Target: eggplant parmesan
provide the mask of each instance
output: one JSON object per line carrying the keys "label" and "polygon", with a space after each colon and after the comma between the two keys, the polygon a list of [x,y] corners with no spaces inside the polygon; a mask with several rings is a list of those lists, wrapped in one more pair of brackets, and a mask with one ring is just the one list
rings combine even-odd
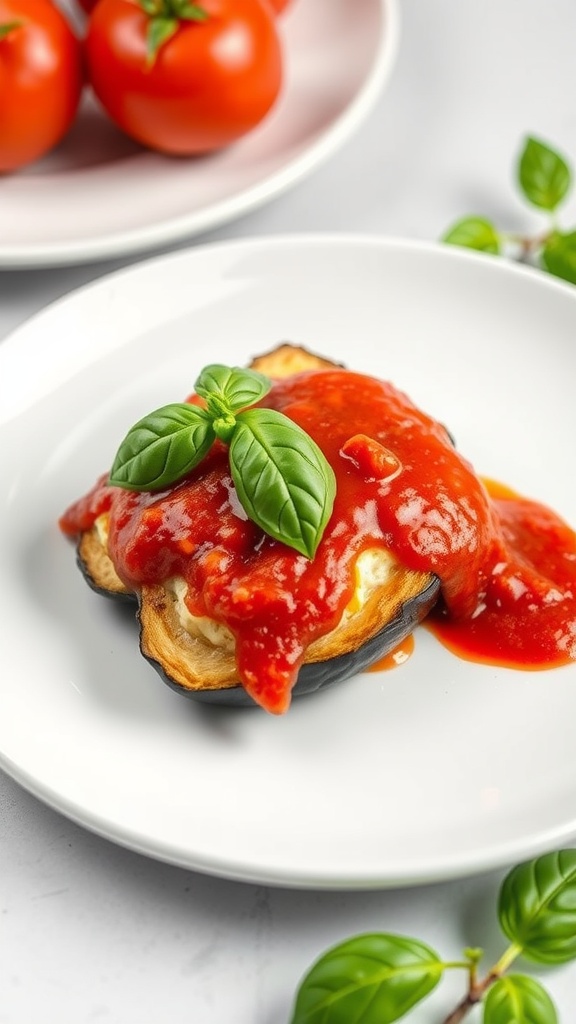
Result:
{"label": "eggplant parmesan", "polygon": [[[141,493],[110,484],[107,474],[60,519],[63,531],[78,541],[78,561],[89,585],[105,595],[137,602],[142,653],[177,691],[206,701],[259,705],[275,715],[287,711],[292,697],[342,680],[378,661],[408,636],[434,607],[429,625],[445,644],[466,657],[514,667],[546,668],[576,659],[576,546],[574,533],[552,511],[486,484],[456,450],[444,426],[425,413],[392,384],[344,368],[299,347],[286,344],[254,360],[250,366],[273,382],[258,406],[281,413],[313,439],[335,474],[336,494],[332,512],[312,558],[266,533],[245,511],[231,475],[226,445],[217,438],[198,465],[172,486]],[[195,393],[186,401],[203,405]]]}

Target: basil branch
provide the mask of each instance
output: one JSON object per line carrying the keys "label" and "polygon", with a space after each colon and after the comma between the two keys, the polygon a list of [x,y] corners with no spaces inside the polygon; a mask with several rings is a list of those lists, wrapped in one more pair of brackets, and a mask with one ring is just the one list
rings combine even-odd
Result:
{"label": "basil branch", "polygon": [[468,988],[460,1003],[443,1019],[443,1024],[460,1024],[472,1009],[481,1005],[484,1024],[558,1024],[557,1011],[549,995],[537,979],[527,974],[507,972],[519,955],[536,963],[559,964],[576,959],[576,850],[562,850],[522,864],[510,871],[501,885],[498,902],[498,916],[501,928],[510,943],[500,958],[482,979],[478,980],[478,965],[483,955],[481,949],[471,948],[464,950],[465,962],[444,962],[434,950],[419,940],[387,933],[374,933],[356,936],[327,951],[311,968],[298,989],[290,1024],[392,1024],[405,1016],[436,988],[444,971],[450,968],[464,968],[468,975]]}
{"label": "basil branch", "polygon": [[469,216],[462,218],[452,225],[442,238],[445,243],[469,248],[496,255],[508,255],[520,262],[533,262],[550,273],[571,283],[576,283],[576,230],[563,230],[557,225],[556,212],[569,195],[573,182],[572,170],[565,158],[549,145],[530,136],[524,140],[516,168],[516,181],[525,200],[548,216],[548,228],[532,237],[500,230],[488,219],[481,216]]}
{"label": "basil branch", "polygon": [[[470,962],[468,992],[454,1010],[444,1020],[441,1024],[460,1024],[472,1009],[482,1001],[488,990],[506,971],[511,964],[522,952],[521,947],[513,944],[508,948],[500,959],[482,980],[477,979],[477,966],[479,957],[474,957]],[[473,951],[480,955],[482,951]]]}
{"label": "basil branch", "polygon": [[307,433],[283,414],[257,405],[273,386],[271,380],[254,371],[211,364],[203,370],[195,384],[196,393],[206,402],[206,409],[188,402],[167,405],[143,418],[130,429],[117,452],[109,477],[109,484],[135,491],[160,491],[180,482],[204,460],[216,438],[229,446],[230,473],[240,501],[248,517],[270,536],[313,559],[332,512],[336,488],[334,473],[321,450]]}

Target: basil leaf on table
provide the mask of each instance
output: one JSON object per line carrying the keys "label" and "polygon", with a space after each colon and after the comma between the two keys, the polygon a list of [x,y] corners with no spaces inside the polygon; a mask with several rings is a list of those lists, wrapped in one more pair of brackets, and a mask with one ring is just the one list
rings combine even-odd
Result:
{"label": "basil leaf on table", "polygon": [[536,979],[526,975],[510,974],[497,980],[489,990],[484,1005],[483,1024],[559,1024],[555,1007],[548,993]]}
{"label": "basil leaf on table", "polygon": [[446,233],[441,240],[445,243],[468,248],[493,254],[499,254],[501,250],[501,240],[498,231],[490,221],[481,217],[470,216],[457,221]]}
{"label": "basil leaf on table", "polygon": [[186,403],[174,403],[154,411],[136,423],[129,431],[117,452],[109,477],[110,484],[136,491],[160,490],[177,481],[197,465],[209,451],[215,436],[211,419],[205,411],[194,405]]}
{"label": "basil leaf on table", "polygon": [[568,233],[553,232],[543,247],[541,254],[541,260],[544,267],[555,276],[574,284],[576,283],[576,230]]}
{"label": "basil leaf on table", "polygon": [[532,137],[528,137],[520,156],[518,168],[518,181],[527,200],[537,207],[551,212],[555,210],[566,196],[571,185],[572,177],[569,166],[560,154],[542,142]]}
{"label": "basil leaf on table", "polygon": [[384,933],[377,933],[357,936],[331,949],[319,959],[301,982],[290,1024],[392,1024],[403,1016],[434,989],[440,980],[444,965],[433,949],[418,940]]}
{"label": "basil leaf on table", "polygon": [[336,488],[334,473],[319,447],[301,428],[282,414],[274,410],[259,408],[246,411],[238,415],[230,443],[230,469],[240,502],[250,518],[272,537],[291,546],[309,558],[313,557],[332,511]]}
{"label": "basil leaf on table", "polygon": [[499,896],[498,913],[501,926],[506,936],[521,949],[522,954],[527,958],[537,962],[549,964],[560,964],[576,958],[576,850],[568,849],[545,855],[515,868],[504,879]]}

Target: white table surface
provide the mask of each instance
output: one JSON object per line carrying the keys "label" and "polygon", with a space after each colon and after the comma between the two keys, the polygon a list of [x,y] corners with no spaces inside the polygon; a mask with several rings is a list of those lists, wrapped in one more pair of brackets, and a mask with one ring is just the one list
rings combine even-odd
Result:
{"label": "white table surface", "polygon": [[[358,932],[373,930],[397,931],[423,938],[448,957],[458,956],[464,945],[481,945],[494,957],[504,948],[495,919],[496,892],[503,872],[407,891],[383,892],[296,892],[218,880],[149,860],[88,833],[38,802],[10,779],[0,774],[0,1024],[157,1024],[287,1024],[294,992],[302,973],[327,946]],[[576,4],[566,0],[402,0],[400,50],[390,83],[366,122],[341,151],[305,181],[261,209],[195,241],[312,231],[341,231],[435,240],[456,217],[471,212],[484,213],[510,229],[538,228],[541,219],[523,205],[513,187],[512,168],[522,136],[528,132],[546,138],[576,158]],[[56,297],[123,264],[118,261],[58,269],[0,272],[0,338]],[[576,983],[576,966],[546,972],[545,982],[555,998],[563,1024],[572,1022]],[[415,1024],[439,1024],[457,1000],[462,979],[445,982],[434,998],[407,1018]],[[573,202],[566,209],[567,224],[575,210]]]}

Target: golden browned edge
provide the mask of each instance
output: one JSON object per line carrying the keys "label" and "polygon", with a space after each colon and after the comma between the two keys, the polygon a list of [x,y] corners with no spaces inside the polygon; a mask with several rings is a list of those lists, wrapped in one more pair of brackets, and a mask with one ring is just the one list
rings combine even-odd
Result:
{"label": "golden browned edge", "polygon": [[[159,663],[170,678],[187,690],[205,690],[224,689],[239,685],[234,655],[190,635],[180,622],[176,596],[161,585],[142,587],[139,617],[141,624],[141,648],[143,655]],[[305,663],[323,662],[340,655],[355,651],[396,616],[403,604],[420,594],[433,576],[397,566],[393,570],[389,583],[375,591],[361,610],[328,634],[315,640],[306,650]]]}
{"label": "golden browned edge", "polygon": [[[180,622],[175,595],[161,585],[143,586],[139,595],[141,632],[140,644],[143,655],[159,663],[169,677],[187,690],[204,690],[228,688],[239,685],[234,655],[189,634]],[[324,661],[354,651],[392,620],[405,602],[417,596],[432,579],[431,574],[408,570],[399,565],[393,568],[388,584],[374,592],[362,609],[330,633],[314,641],[307,649],[305,663]],[[339,365],[302,347],[284,343],[269,352],[254,358],[250,364],[251,368],[276,379],[315,369],[333,368]],[[90,580],[98,589],[124,595],[130,592],[119,578],[97,530],[95,526],[80,537],[78,555]]]}
{"label": "golden browned edge", "polygon": [[77,549],[78,557],[85,574],[90,580],[94,587],[100,590],[106,591],[112,595],[128,595],[130,591],[119,578],[109,555],[101,540],[100,534],[95,526],[81,534]]}
{"label": "golden browned edge", "polygon": [[299,373],[312,370],[342,368],[342,365],[318,355],[303,347],[286,342],[277,346],[270,351],[253,358],[249,365],[250,368],[272,378],[279,379]]}

